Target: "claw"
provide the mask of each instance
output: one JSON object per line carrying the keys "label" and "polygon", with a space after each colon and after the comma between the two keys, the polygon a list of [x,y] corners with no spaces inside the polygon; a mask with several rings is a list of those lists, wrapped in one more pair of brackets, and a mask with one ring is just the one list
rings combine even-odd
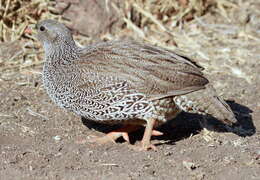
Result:
{"label": "claw", "polygon": [[159,131],[155,130],[152,130],[152,135],[155,136],[159,136],[163,135],[163,133]]}
{"label": "claw", "polygon": [[142,151],[147,151],[151,149],[155,151],[157,151],[157,149],[155,145],[154,144],[144,145],[143,146],[143,142],[142,145],[140,149]]}
{"label": "claw", "polygon": [[128,133],[122,133],[122,136],[125,141],[129,143],[130,143],[130,142],[129,138]]}

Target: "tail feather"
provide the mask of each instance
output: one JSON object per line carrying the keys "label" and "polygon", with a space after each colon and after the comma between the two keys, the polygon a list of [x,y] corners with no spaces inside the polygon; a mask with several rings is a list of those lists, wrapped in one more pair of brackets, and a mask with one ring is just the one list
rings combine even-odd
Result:
{"label": "tail feather", "polygon": [[222,98],[218,97],[216,92],[212,85],[208,84],[205,89],[190,93],[182,96],[176,97],[175,101],[184,111],[189,112],[202,114],[206,114],[210,115],[226,124],[232,125],[230,124],[234,123],[238,122],[237,121],[233,112],[230,107]]}
{"label": "tail feather", "polygon": [[211,86],[208,87],[208,91],[211,91],[212,93],[210,98],[211,104],[208,110],[208,114],[209,114],[227,124],[229,124],[236,123],[237,121],[233,112],[230,107],[222,98],[217,96],[215,89]]}

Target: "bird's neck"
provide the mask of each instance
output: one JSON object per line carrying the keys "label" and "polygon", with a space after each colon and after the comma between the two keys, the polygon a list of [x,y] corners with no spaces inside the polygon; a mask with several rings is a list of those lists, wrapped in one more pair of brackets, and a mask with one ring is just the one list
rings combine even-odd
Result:
{"label": "bird's neck", "polygon": [[59,44],[44,44],[45,54],[45,58],[48,64],[49,63],[57,63],[66,64],[70,63],[76,59],[78,59],[78,52],[80,48],[73,42],[67,43],[68,42],[63,42]]}

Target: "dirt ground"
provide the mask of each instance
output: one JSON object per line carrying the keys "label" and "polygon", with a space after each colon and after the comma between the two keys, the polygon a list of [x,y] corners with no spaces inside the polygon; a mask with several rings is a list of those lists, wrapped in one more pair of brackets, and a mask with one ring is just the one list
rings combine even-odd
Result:
{"label": "dirt ground", "polygon": [[[239,123],[233,127],[227,127],[212,120],[203,123],[201,115],[182,113],[175,119],[161,127],[165,135],[153,138],[152,142],[157,145],[157,151],[140,152],[133,149],[133,145],[140,142],[143,130],[130,135],[132,145],[120,141],[115,144],[108,144],[100,146],[88,142],[89,138],[100,135],[115,127],[109,127],[93,123],[66,111],[61,109],[52,103],[42,86],[41,75],[42,61],[37,65],[21,68],[14,66],[10,68],[1,67],[0,85],[0,180],[16,180],[53,179],[57,180],[106,179],[197,179],[247,180],[260,179],[260,83],[259,79],[260,67],[260,16],[259,12],[260,4],[250,0],[252,3],[245,7],[234,8],[239,16],[233,17],[227,13],[228,19],[218,14],[211,13],[183,25],[182,29],[176,28],[171,31],[176,35],[175,40],[179,47],[188,55],[195,58],[198,63],[205,67],[205,73],[216,88],[220,95],[226,99],[237,116]],[[19,42],[9,46],[16,52],[15,46],[19,46]],[[242,11],[249,20],[242,17]],[[1,49],[8,46],[2,44]]]}

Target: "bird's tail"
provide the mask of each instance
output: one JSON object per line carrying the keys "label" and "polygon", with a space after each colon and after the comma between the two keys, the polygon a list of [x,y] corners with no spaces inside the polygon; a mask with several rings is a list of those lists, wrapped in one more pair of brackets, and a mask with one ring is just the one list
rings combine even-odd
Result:
{"label": "bird's tail", "polygon": [[[234,114],[230,107],[222,98],[218,96],[216,91],[212,85],[208,84],[205,89],[200,90],[189,94],[187,94],[180,98],[188,102],[181,104],[186,104],[186,106],[182,107],[181,107],[184,111],[189,112],[197,113],[206,114],[210,115],[226,124],[230,125],[237,122],[237,119],[236,119]],[[180,99],[179,102],[181,101]]]}

